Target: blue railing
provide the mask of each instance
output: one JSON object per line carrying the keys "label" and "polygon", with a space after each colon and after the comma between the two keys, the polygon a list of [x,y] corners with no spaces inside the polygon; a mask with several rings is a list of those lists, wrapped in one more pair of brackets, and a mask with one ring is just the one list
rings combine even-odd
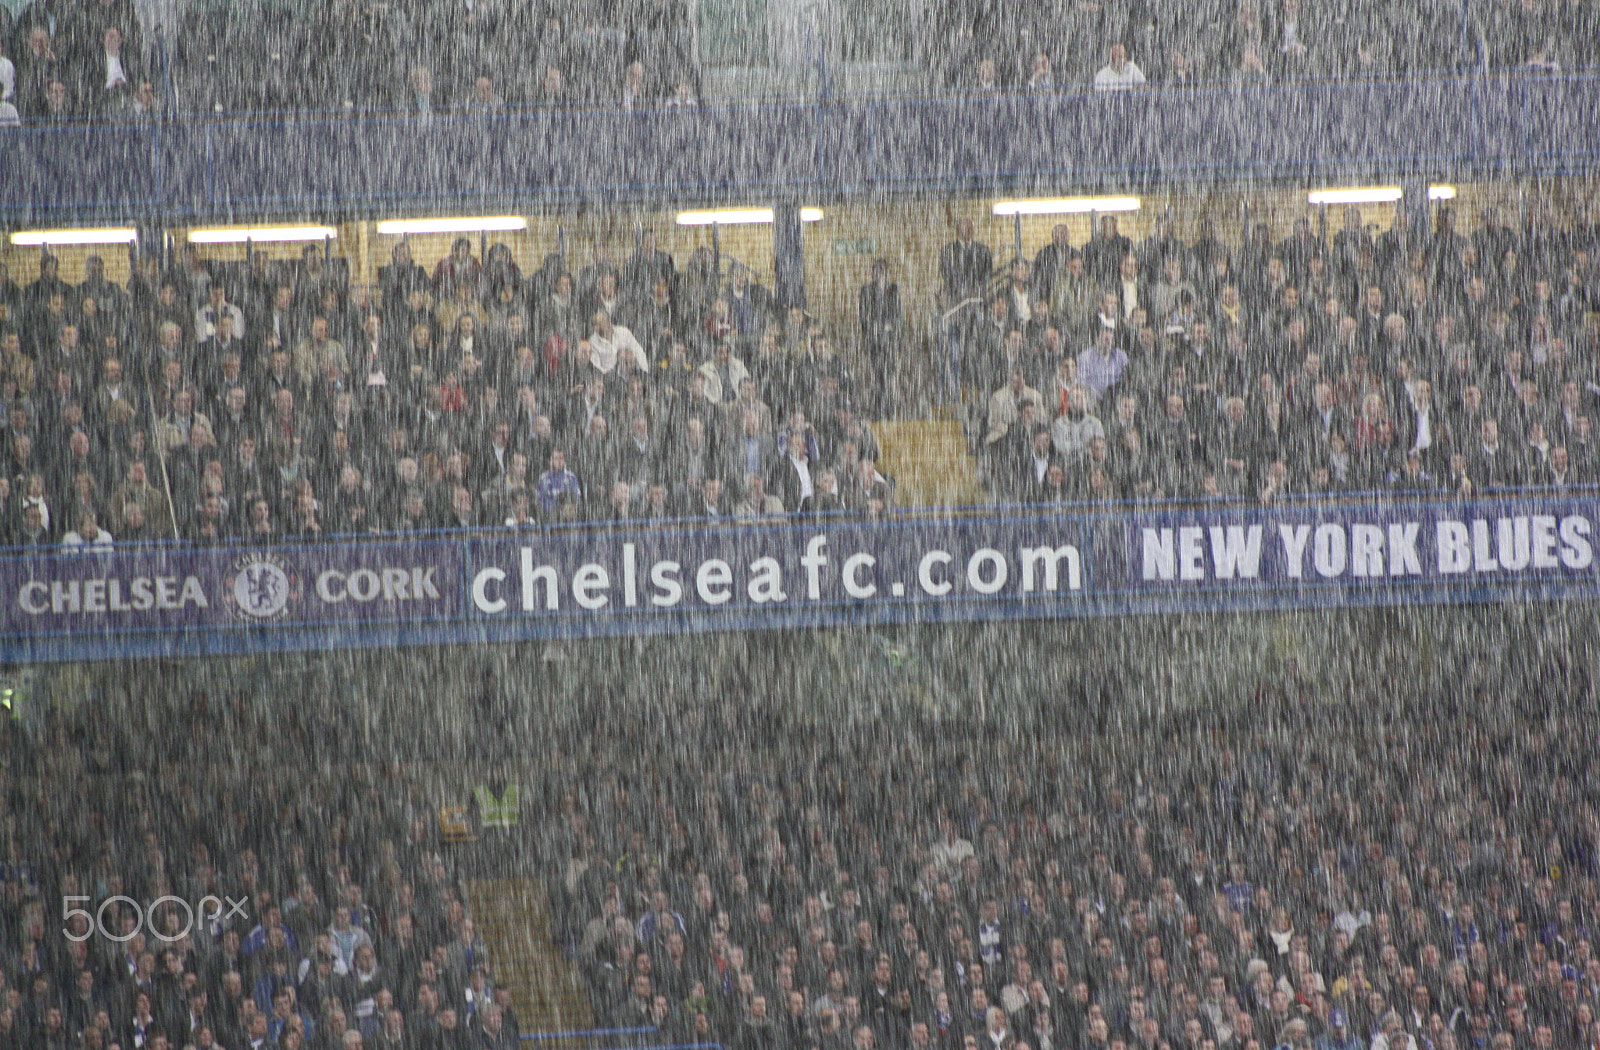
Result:
{"label": "blue railing", "polygon": [[525,1043],[555,1040],[576,1040],[582,1042],[584,1050],[721,1050],[723,1044],[710,1042],[667,1044],[618,1044],[604,1042],[606,1033],[617,1032],[646,1032],[655,1033],[654,1027],[642,1029],[602,1029],[555,1033],[524,1033],[520,1039]]}
{"label": "blue railing", "polygon": [[[498,524],[371,533],[275,534],[269,537],[233,536],[215,543],[165,538],[115,542],[113,547],[45,545],[0,545],[0,556],[91,556],[109,553],[203,551],[254,551],[262,547],[333,546],[350,547],[513,538],[553,540],[587,534],[599,536],[618,531],[673,531],[742,526],[772,529],[806,526],[842,526],[861,521],[863,515],[852,510],[787,515],[780,519],[747,520],[733,512],[718,518],[685,515],[659,519],[640,517],[618,522],[604,520],[542,521],[519,527]],[[1091,513],[1111,517],[1148,513],[1211,512],[1221,510],[1252,510],[1263,506],[1255,492],[1238,495],[1120,499],[1077,499],[1022,501],[996,499],[980,503],[887,509],[883,521],[909,525],[1019,515]],[[1435,487],[1424,490],[1397,488],[1358,488],[1321,492],[1292,491],[1276,496],[1273,506],[1325,507],[1332,511],[1351,506],[1458,502],[1462,496],[1434,477]],[[1554,496],[1581,498],[1600,497],[1600,483],[1553,486],[1477,486],[1475,499],[1500,500]]]}
{"label": "blue railing", "polygon": [[520,1039],[525,1043],[560,1041],[581,1043],[585,1050],[642,1050],[647,1045],[654,1050],[656,1044],[650,1044],[646,1041],[617,1042],[618,1038],[655,1036],[659,1030],[654,1026],[634,1026],[630,1027],[612,1027],[563,1031],[523,1033]]}
{"label": "blue railing", "polygon": [[752,201],[784,190],[819,201],[868,192],[998,192],[1240,178],[1353,179],[1380,174],[1448,177],[1558,174],[1591,169],[1600,158],[1600,75],[1484,74],[1433,79],[1329,82],[972,97],[921,97],[708,105],[679,109],[511,111],[490,116],[381,114],[24,127],[0,133],[0,222],[149,221],[154,225],[189,220],[317,214],[353,215],[486,207],[531,208],[574,201],[672,204],[713,200]]}
{"label": "blue railing", "polygon": [[654,1026],[634,1026],[587,1029],[564,1031],[523,1033],[520,1038],[523,1043],[545,1043],[557,1041],[582,1044],[583,1050],[721,1050],[721,1044],[713,1042],[676,1043],[668,1044],[650,1042],[646,1037],[655,1036],[660,1030]]}
{"label": "blue railing", "polygon": [[563,1039],[589,1039],[619,1035],[654,1034],[658,1029],[654,1026],[636,1026],[634,1027],[619,1027],[547,1032],[526,1033],[520,1037],[525,1041],[537,1041]]}

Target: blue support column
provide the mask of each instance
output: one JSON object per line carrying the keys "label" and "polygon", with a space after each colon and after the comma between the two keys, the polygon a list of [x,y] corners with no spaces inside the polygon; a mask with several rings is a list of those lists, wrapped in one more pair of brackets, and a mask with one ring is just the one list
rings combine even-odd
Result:
{"label": "blue support column", "polygon": [[774,206],[774,221],[772,225],[775,296],[780,309],[785,310],[793,306],[805,308],[807,304],[803,232],[799,205],[795,203],[781,203]]}

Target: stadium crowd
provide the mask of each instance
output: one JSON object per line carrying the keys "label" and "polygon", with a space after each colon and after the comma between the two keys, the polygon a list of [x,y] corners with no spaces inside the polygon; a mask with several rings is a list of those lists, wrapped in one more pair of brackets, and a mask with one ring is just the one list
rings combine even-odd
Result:
{"label": "stadium crowd", "polygon": [[1171,4],[1085,0],[1039,5],[962,0],[935,6],[932,16],[933,64],[949,88],[980,91],[1046,91],[1091,85],[1101,92],[1144,86],[1184,87],[1202,84],[1257,85],[1296,79],[1345,79],[1408,76],[1481,69],[1553,73],[1593,65],[1598,15],[1590,2],[1497,1],[1439,6],[1407,0],[1378,4],[1328,0],[1192,0]]}
{"label": "stadium crowd", "polygon": [[[0,6],[0,124],[68,119],[156,119],[166,109],[184,113],[390,109],[427,115],[452,109],[483,114],[519,106],[604,105],[625,107],[696,104],[702,89],[692,5],[680,0],[608,0],[592,3],[422,2],[295,4],[238,4],[192,0],[162,13],[174,26],[142,25],[139,0],[32,0],[15,12]],[[1499,0],[1454,4],[1441,18],[1422,0],[1364,4],[1333,0],[1192,0],[1164,5],[1131,0],[1057,0],[1047,5],[955,0],[886,11],[842,0],[815,13],[816,23],[905,39],[900,51],[917,56],[928,84],[963,91],[1121,89],[1145,84],[1258,83],[1291,78],[1385,77],[1480,68],[1556,72],[1593,66],[1600,19],[1591,0]],[[764,26],[774,56],[789,50],[781,17]],[[710,16],[729,19],[732,33],[752,35],[742,8]],[[841,53],[859,44],[845,29],[834,30]]]}
{"label": "stadium crowd", "polygon": [[[345,267],[311,246],[298,263],[207,264],[191,244],[167,268],[145,255],[126,288],[108,280],[98,258],[74,287],[48,254],[26,287],[0,272],[0,399],[5,405],[0,511],[11,544],[91,544],[180,537],[199,542],[684,517],[755,521],[792,513],[881,515],[894,504],[870,420],[891,417],[913,383],[922,344],[909,317],[929,304],[903,302],[887,260],[874,265],[843,347],[802,307],[785,308],[741,265],[699,248],[681,267],[645,230],[630,258],[615,260],[603,244],[581,268],[554,254],[526,275],[502,243],[478,257],[465,237],[428,273],[400,241],[376,288],[350,288]],[[1106,215],[1088,244],[1072,245],[1064,225],[1035,257],[999,267],[965,220],[939,256],[940,305],[959,304],[944,340],[952,378],[968,391],[972,442],[995,500],[1031,502],[1228,499],[1250,502],[1364,490],[1468,495],[1509,488],[1566,488],[1600,481],[1600,439],[1594,435],[1600,270],[1592,224],[1508,226],[1489,208],[1469,232],[1442,206],[1430,228],[1414,228],[1404,208],[1375,237],[1354,208],[1330,239],[1301,218],[1282,241],[1257,223],[1238,247],[1225,246],[1208,225],[1186,244],[1166,213],[1137,245]]]}
{"label": "stadium crowd", "polygon": [[1089,243],[1075,247],[1063,225],[1033,259],[1012,261],[997,293],[985,282],[994,254],[964,223],[939,260],[946,302],[970,304],[952,339],[952,367],[966,383],[988,393],[982,442],[992,489],[999,498],[1031,502],[1217,498],[1268,503],[1287,496],[1362,491],[1471,495],[1504,488],[1566,488],[1600,481],[1600,449],[1594,436],[1600,296],[1596,228],[1583,219],[1564,229],[1535,220],[1515,231],[1492,208],[1481,211],[1475,230],[1458,229],[1455,209],[1443,205],[1424,223],[1397,207],[1390,228],[1375,234],[1352,206],[1330,238],[1304,217],[1279,241],[1266,224],[1253,224],[1239,247],[1224,245],[1208,225],[1191,244],[1176,238],[1170,213],[1137,245],[1106,215]]}
{"label": "stadium crowd", "polygon": [[202,542],[474,527],[527,527],[543,522],[718,517],[752,520],[791,510],[882,512],[891,497],[871,431],[852,411],[850,373],[802,310],[789,310],[780,326],[771,294],[735,262],[722,284],[705,249],[681,271],[647,233],[636,255],[616,265],[602,252],[574,275],[555,256],[526,278],[501,244],[479,260],[464,237],[430,275],[399,244],[376,289],[349,289],[344,270],[310,247],[298,266],[283,268],[258,254],[250,266],[223,274],[187,247],[170,271],[145,258],[126,289],[107,280],[97,258],[76,288],[57,277],[58,261],[45,255],[37,279],[23,289],[0,274],[0,397],[9,409],[3,515],[14,543],[99,543],[180,536]]}
{"label": "stadium crowd", "polygon": [[[715,1041],[738,1050],[1390,1050],[1586,1050],[1599,1044],[1600,959],[1593,952],[1600,831],[1593,800],[1594,750],[1575,736],[1584,717],[1517,696],[1513,705],[1455,697],[1444,710],[1391,715],[1378,697],[1329,708],[1293,679],[1258,696],[1245,723],[1207,714],[1137,731],[1071,723],[1010,739],[943,727],[899,728],[862,753],[861,730],[748,737],[747,716],[730,705],[672,727],[582,741],[556,758],[543,858],[598,1005],[613,1024],[657,1024],[682,1041]],[[666,767],[678,747],[696,754],[699,776],[675,777]],[[1556,687],[1545,698],[1564,705],[1571,693]]]}
{"label": "stadium crowd", "polygon": [[[1568,703],[1583,687],[1508,670],[1547,702],[1462,689],[1444,707],[1392,708],[1379,697],[1327,706],[1293,677],[1256,697],[1246,721],[1205,714],[1115,730],[1090,717],[1064,717],[1017,737],[981,727],[902,720],[863,757],[860,726],[776,729],[735,695],[685,705],[672,719],[616,718],[564,729],[527,717],[501,775],[526,787],[515,828],[502,829],[501,873],[543,877],[551,891],[555,928],[590,981],[599,1024],[654,1027],[656,1043],[719,1043],[731,1050],[1592,1050],[1600,972],[1593,946],[1600,858],[1588,711]],[[200,709],[183,732],[149,743],[99,718],[77,731],[54,726],[33,743],[6,728],[7,852],[0,891],[0,1047],[11,1050],[311,1047],[443,1050],[516,1046],[494,967],[454,884],[455,847],[444,845],[411,767],[359,756],[359,736],[282,713],[231,720]],[[168,905],[141,928],[124,902],[109,904],[100,920],[123,944],[60,912],[59,900],[93,912],[118,893],[147,904],[161,896],[249,898],[248,916],[225,915],[169,942],[184,916]],[[227,732],[274,734],[298,749],[216,752]],[[335,763],[344,777],[312,776],[312,756]]]}
{"label": "stadium crowd", "polygon": [[[493,986],[493,961],[465,906],[459,882],[441,858],[433,810],[416,802],[413,779],[311,742],[312,721],[293,716],[228,722],[301,740],[307,748],[285,763],[254,754],[239,767],[217,759],[225,719],[200,707],[188,711],[189,731],[152,746],[97,715],[95,729],[68,731],[56,724],[37,740],[9,719],[0,730],[0,781],[7,803],[5,857],[0,876],[0,1049],[16,1050],[510,1050],[521,1045],[519,1023],[507,990]],[[311,753],[341,754],[343,777],[315,776]]]}

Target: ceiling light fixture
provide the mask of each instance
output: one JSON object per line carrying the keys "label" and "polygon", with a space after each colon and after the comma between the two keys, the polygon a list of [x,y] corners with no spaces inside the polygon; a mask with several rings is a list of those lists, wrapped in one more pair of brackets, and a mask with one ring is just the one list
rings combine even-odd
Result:
{"label": "ceiling light fixture", "polygon": [[1139,197],[1085,197],[1054,199],[1000,201],[993,206],[992,213],[997,216],[1077,214],[1138,211],[1142,205]]}
{"label": "ceiling light fixture", "polygon": [[92,229],[71,229],[18,231],[10,236],[11,243],[16,246],[46,246],[132,243],[137,240],[137,230],[130,228],[96,228]]}
{"label": "ceiling light fixture", "polygon": [[189,242],[197,244],[216,244],[303,241],[320,241],[337,239],[338,234],[336,228],[325,226],[277,226],[265,227],[210,228],[191,230],[188,234]]}
{"label": "ceiling light fixture", "polygon": [[[775,211],[769,208],[744,208],[679,212],[676,218],[677,225],[687,226],[757,224],[771,224],[775,219]],[[801,222],[819,222],[824,216],[823,210],[816,208],[807,207],[799,209]]]}
{"label": "ceiling light fixture", "polygon": [[485,232],[511,232],[525,230],[528,224],[525,218],[518,216],[492,216],[488,217],[460,217],[380,221],[377,225],[377,232],[382,235],[439,234]]}

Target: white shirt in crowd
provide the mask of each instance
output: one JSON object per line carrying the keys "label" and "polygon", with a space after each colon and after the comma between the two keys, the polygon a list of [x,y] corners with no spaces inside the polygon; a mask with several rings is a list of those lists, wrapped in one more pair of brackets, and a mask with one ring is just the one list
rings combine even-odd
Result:
{"label": "white shirt in crowd", "polygon": [[613,324],[610,339],[595,334],[590,336],[589,342],[591,354],[590,361],[594,368],[603,373],[614,371],[619,353],[631,353],[640,371],[648,372],[650,368],[649,360],[642,346],[627,327]]}
{"label": "white shirt in crowd", "polygon": [[97,533],[92,537],[85,538],[77,529],[67,533],[62,540],[62,547],[111,547],[114,542],[113,535],[103,528],[98,528]]}
{"label": "white shirt in crowd", "polygon": [[809,464],[805,456],[796,457],[791,455],[789,458],[796,470],[801,482],[801,500],[813,499],[814,491]]}
{"label": "white shirt in crowd", "polygon": [[120,84],[129,84],[130,82],[118,55],[107,52],[106,57],[106,82],[104,86],[107,90],[114,89]]}
{"label": "white shirt in crowd", "polygon": [[1094,77],[1094,86],[1097,91],[1113,91],[1126,90],[1146,84],[1146,78],[1135,62],[1127,60],[1120,71],[1109,65],[1101,68]]}

